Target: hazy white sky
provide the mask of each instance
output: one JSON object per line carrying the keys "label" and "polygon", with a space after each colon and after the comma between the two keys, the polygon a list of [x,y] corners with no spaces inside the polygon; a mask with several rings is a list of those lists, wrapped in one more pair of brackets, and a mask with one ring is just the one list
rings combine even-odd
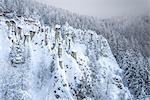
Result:
{"label": "hazy white sky", "polygon": [[150,10],[150,0],[36,0],[40,2],[41,2],[54,6],[61,8],[66,9],[72,12],[79,13],[79,14],[92,16],[99,17],[108,17],[124,15],[130,15],[128,14],[134,15],[146,13]]}

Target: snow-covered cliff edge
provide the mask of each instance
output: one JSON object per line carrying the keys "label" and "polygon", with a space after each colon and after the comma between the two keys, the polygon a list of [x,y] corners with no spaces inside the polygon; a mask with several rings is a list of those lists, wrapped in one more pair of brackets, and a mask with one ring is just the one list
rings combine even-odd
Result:
{"label": "snow-covered cliff edge", "polygon": [[22,17],[12,19],[2,18],[0,21],[0,85],[0,99],[3,100],[67,100],[123,100],[121,99],[128,100],[132,99],[130,94],[127,88],[123,84],[121,74],[122,76],[122,71],[119,67],[112,53],[108,43],[106,39],[102,36],[98,35],[94,32],[89,30],[84,30],[76,29],[68,25],[67,23],[63,26],[56,25],[55,27],[42,26],[39,22],[32,19],[27,19]]}

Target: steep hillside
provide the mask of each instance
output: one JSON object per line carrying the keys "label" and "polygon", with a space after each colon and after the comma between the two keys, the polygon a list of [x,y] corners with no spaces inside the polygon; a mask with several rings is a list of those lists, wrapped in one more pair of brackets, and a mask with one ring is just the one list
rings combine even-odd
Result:
{"label": "steep hillside", "polygon": [[68,25],[67,23],[61,27],[59,24],[54,27],[50,27],[40,24],[40,22],[29,18],[17,17],[12,19],[8,19],[5,17],[1,17],[0,22],[0,64],[1,62],[0,71],[0,99],[3,100],[67,100],[123,100],[121,99],[129,100],[133,98],[127,88],[123,85],[122,78],[122,71],[119,67],[112,53],[108,43],[106,39],[102,35],[97,35],[94,31],[86,30],[76,29]]}

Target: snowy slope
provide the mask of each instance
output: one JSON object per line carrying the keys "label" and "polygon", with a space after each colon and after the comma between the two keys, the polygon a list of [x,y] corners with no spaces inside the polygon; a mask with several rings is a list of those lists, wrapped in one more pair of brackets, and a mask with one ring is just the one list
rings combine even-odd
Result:
{"label": "snowy slope", "polygon": [[[97,35],[95,32],[89,30],[85,31],[79,29],[75,29],[66,23],[59,32],[61,33],[58,40],[55,40],[55,29],[51,27],[41,25],[37,20],[36,24],[29,24],[23,20],[25,18],[21,18],[17,20],[13,19],[17,26],[19,26],[23,29],[21,35],[24,39],[18,38],[20,37],[15,35],[8,27],[5,22],[5,21],[10,19],[4,19],[0,21],[0,64],[1,62],[0,71],[0,100],[120,100],[124,99],[127,100],[131,99],[130,93],[127,88],[123,85],[121,77],[122,71],[119,67],[114,57],[108,44],[106,39],[102,36]],[[22,36],[26,35],[30,35],[29,32],[34,30],[36,33],[33,38],[29,38],[29,41],[24,42],[25,37]],[[46,37],[48,41],[48,45],[46,45],[45,39]],[[7,38],[11,35],[11,39]],[[12,39],[16,41],[12,43]],[[58,26],[55,28],[59,28]],[[46,30],[48,31],[41,31]]]}

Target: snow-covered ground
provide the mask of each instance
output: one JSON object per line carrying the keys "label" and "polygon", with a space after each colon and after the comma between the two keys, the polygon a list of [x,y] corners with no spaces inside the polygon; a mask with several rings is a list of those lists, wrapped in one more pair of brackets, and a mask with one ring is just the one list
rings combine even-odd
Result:
{"label": "snow-covered ground", "polygon": [[[17,20],[13,20],[16,24],[17,27],[21,27],[22,29],[21,35],[18,35],[18,31],[16,31],[17,35],[11,31],[13,30],[7,26],[6,21],[10,21],[10,19],[4,19],[0,21],[0,100],[63,100],[123,100],[130,100],[131,98],[130,92],[128,90],[123,84],[121,74],[122,76],[122,71],[119,67],[112,53],[108,43],[106,39],[102,36],[97,35],[95,32],[89,30],[85,31],[79,29],[75,29],[67,24],[61,27],[62,29],[59,30],[60,26],[55,27],[56,29],[49,27],[41,25],[38,21],[34,23],[27,23],[23,18]],[[30,31],[34,31],[36,33],[31,40],[31,36]],[[25,36],[29,36],[29,41],[25,40]],[[58,27],[58,36],[55,32]]]}

